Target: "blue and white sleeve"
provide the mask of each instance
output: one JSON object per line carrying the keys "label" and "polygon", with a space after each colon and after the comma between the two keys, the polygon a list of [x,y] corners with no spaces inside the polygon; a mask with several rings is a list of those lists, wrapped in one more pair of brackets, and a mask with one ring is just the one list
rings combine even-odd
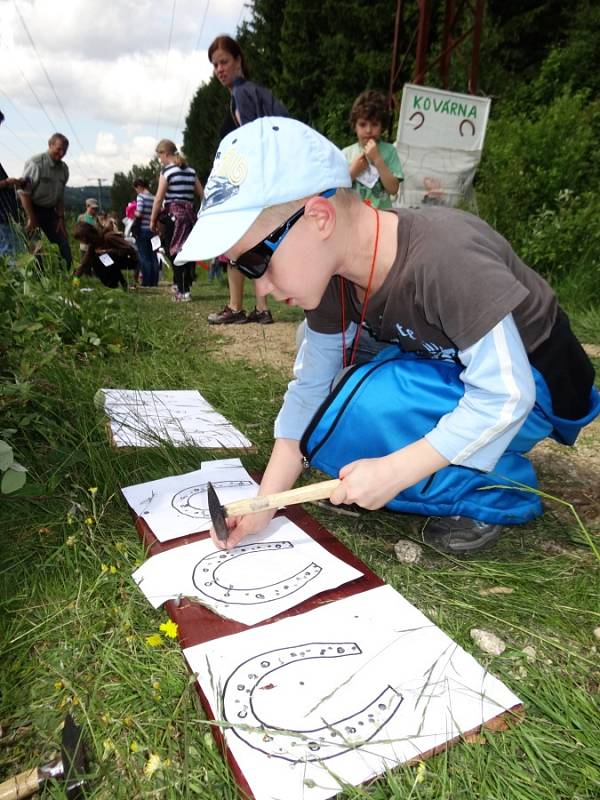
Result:
{"label": "blue and white sleeve", "polygon": [[[275,421],[274,432],[275,438],[287,438],[300,440],[306,428],[320,405],[329,393],[332,381],[342,366],[342,353],[343,343],[342,334],[325,334],[316,332],[304,324],[304,338],[299,348],[294,366],[294,379],[290,382],[280,411]],[[351,343],[357,326],[352,322],[346,332],[346,340]]]}
{"label": "blue and white sleeve", "polygon": [[511,313],[473,345],[457,354],[465,368],[460,376],[465,386],[465,393],[455,409],[441,418],[435,428],[425,436],[428,442],[451,463],[485,471],[491,471],[523,424],[535,402],[536,389],[529,361],[521,338]]}

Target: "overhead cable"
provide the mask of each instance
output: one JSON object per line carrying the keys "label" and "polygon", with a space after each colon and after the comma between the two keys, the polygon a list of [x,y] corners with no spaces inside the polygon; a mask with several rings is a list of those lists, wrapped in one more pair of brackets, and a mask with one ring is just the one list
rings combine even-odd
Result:
{"label": "overhead cable", "polygon": [[[197,51],[200,43],[204,28],[210,3],[210,0],[207,0],[196,41],[192,54]],[[174,128],[175,132],[179,130],[179,125],[182,117],[183,111],[188,93],[190,81],[190,71],[188,71],[188,75],[179,113],[177,118],[177,122]]]}
{"label": "overhead cable", "polygon": [[164,89],[164,85],[166,77],[171,47],[176,5],[176,0],[173,0],[171,17],[168,41],[168,45],[162,82],[161,86],[159,108],[156,125],[155,138],[158,138],[158,133],[161,119],[162,109],[162,100]]}
{"label": "overhead cable", "polygon": [[14,5],[30,43],[38,59],[48,83],[54,94],[56,100],[72,132],[74,137],[83,153],[87,156],[87,151],[79,138],[63,104],[59,97],[55,87],[45,66],[38,51],[32,36],[17,4],[16,0],[13,0]]}
{"label": "overhead cable", "polygon": [[0,94],[9,102],[16,112],[32,131],[38,135],[39,135],[39,132],[27,118],[6,92],[0,87]]}

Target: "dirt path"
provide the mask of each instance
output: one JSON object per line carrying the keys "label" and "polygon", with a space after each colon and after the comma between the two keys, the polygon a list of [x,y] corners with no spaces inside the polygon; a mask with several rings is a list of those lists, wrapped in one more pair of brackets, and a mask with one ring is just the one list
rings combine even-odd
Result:
{"label": "dirt path", "polygon": [[244,359],[256,363],[266,363],[284,372],[291,377],[296,350],[296,330],[299,323],[293,322],[277,322],[271,325],[250,324],[246,325],[223,325],[218,327],[218,332],[226,341],[224,352],[228,357]]}

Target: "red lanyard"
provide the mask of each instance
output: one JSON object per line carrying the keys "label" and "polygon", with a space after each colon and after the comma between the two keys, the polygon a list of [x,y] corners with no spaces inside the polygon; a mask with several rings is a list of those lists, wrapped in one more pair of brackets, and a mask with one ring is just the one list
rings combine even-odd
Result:
{"label": "red lanyard", "polygon": [[353,364],[355,359],[361,331],[366,315],[368,303],[375,267],[378,247],[380,224],[379,215],[376,209],[372,208],[376,216],[376,228],[375,239],[368,282],[362,308],[359,326],[354,339],[349,362],[347,358],[345,333],[346,329],[345,300],[345,281],[343,277],[339,276],[340,283],[341,305],[342,338],[343,356],[343,364],[344,368]]}

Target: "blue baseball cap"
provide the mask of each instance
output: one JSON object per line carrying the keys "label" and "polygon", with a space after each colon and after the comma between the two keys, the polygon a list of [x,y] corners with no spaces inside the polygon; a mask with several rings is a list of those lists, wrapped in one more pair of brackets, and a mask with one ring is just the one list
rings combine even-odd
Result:
{"label": "blue baseball cap", "polygon": [[177,264],[214,257],[227,251],[245,234],[265,208],[318,194],[328,189],[350,187],[352,183],[347,162],[341,151],[331,142],[312,128],[296,120],[280,117],[264,117],[242,126],[226,136],[219,145],[211,173],[206,183],[202,205],[195,225],[175,260]]}

